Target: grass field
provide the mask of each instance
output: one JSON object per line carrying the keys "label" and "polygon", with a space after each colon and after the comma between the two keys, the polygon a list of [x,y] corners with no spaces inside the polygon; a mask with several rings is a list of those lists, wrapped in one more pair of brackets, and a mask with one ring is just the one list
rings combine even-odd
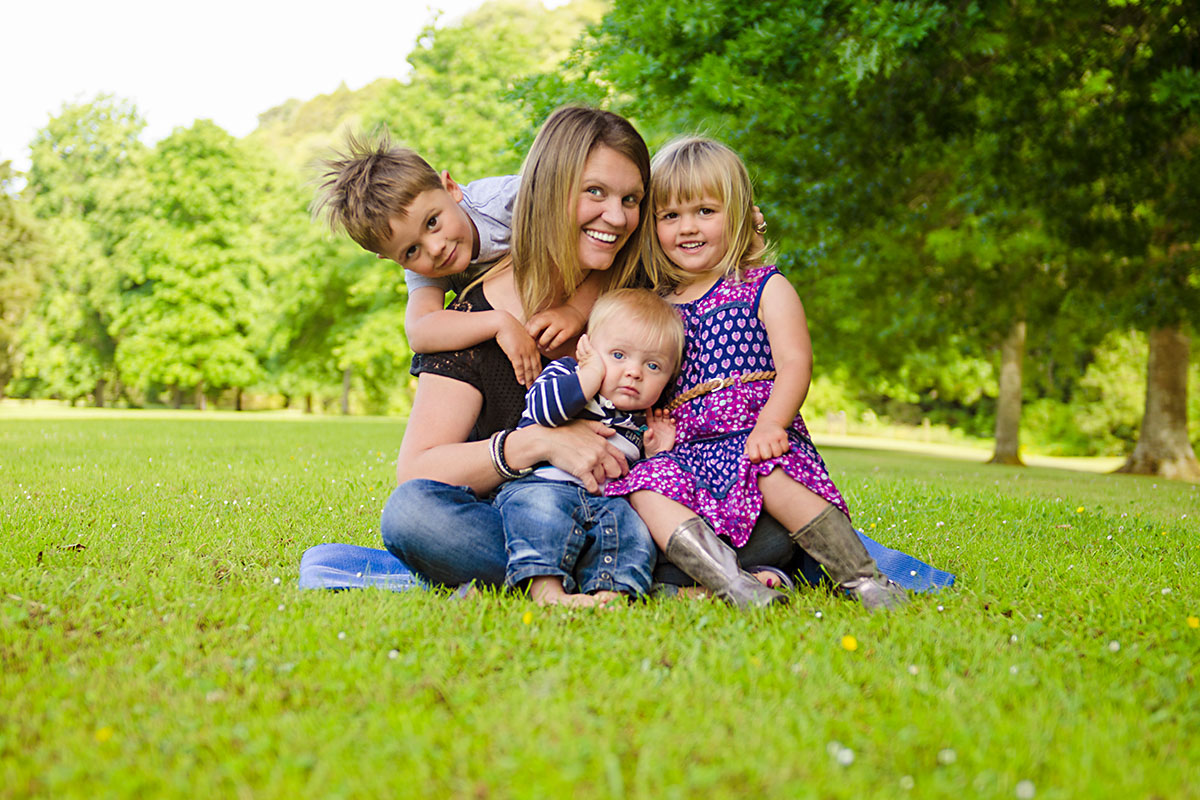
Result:
{"label": "grass field", "polygon": [[295,588],[299,555],[310,545],[329,540],[378,546],[378,512],[391,487],[402,423],[377,419],[292,420],[257,416],[111,413],[0,419],[0,797],[186,796],[207,797],[790,797],[1200,798],[1200,535],[1200,487],[1146,479],[1041,468],[1011,469],[928,455],[840,446],[823,450],[859,524],[876,538],[958,573],[958,587],[881,616],[819,591],[799,592],[788,609],[743,614],[707,601],[661,600],[608,612],[542,610],[513,595],[453,603],[437,593],[304,592]]}

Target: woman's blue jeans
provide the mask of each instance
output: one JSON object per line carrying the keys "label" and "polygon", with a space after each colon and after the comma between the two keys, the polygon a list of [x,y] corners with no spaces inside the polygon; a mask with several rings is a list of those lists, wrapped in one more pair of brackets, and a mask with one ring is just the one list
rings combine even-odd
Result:
{"label": "woman's blue jeans", "polygon": [[403,483],[393,491],[382,511],[381,530],[384,545],[421,577],[432,583],[455,586],[474,580],[483,585],[503,586],[507,561],[502,520],[499,510],[488,500],[481,500],[467,487],[450,485],[426,479],[417,479]]}

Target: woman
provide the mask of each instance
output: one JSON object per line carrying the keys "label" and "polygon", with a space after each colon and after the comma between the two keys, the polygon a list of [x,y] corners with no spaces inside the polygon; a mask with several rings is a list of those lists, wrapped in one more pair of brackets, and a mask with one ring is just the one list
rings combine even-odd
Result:
{"label": "woman", "polygon": [[[607,442],[608,431],[596,424],[578,423],[554,429],[533,426],[509,432],[519,420],[524,393],[507,358],[494,341],[467,350],[414,357],[413,372],[419,376],[413,407],[398,458],[397,487],[384,508],[381,527],[386,547],[427,580],[453,586],[472,580],[491,585],[503,584],[506,561],[501,515],[485,497],[508,475],[545,460],[580,478],[590,491],[627,470],[625,458]],[[502,309],[525,321],[570,294],[593,272],[607,273],[602,289],[630,285],[638,267],[638,245],[649,178],[649,155],[644,142],[627,120],[609,112],[584,108],[563,108],[553,114],[542,127],[526,159],[513,222],[513,253],[463,294],[458,306],[470,310]]]}

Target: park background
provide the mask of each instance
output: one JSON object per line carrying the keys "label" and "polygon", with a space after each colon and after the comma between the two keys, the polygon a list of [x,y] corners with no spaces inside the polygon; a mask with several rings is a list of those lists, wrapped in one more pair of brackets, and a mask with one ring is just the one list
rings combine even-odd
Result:
{"label": "park background", "polygon": [[816,430],[965,442],[993,440],[995,460],[1013,464],[1025,454],[1124,457],[1126,469],[1200,481],[1192,443],[1200,439],[1200,370],[1188,357],[1200,295],[1199,41],[1197,15],[1185,2],[1025,3],[700,2],[681,9],[675,3],[581,0],[556,7],[497,0],[455,20],[427,26],[395,76],[262,110],[256,130],[238,139],[202,118],[147,146],[137,106],[117,95],[67,101],[30,142],[28,170],[0,163],[0,395],[101,406],[296,409],[317,413],[405,415],[413,388],[403,324],[405,289],[400,271],[310,220],[316,164],[351,133],[387,129],[460,181],[517,171],[532,134],[551,109],[568,101],[598,104],[631,116],[653,149],[678,132],[706,132],[735,146],[750,166],[781,267],[806,302],[816,353],[816,381],[804,411]]}
{"label": "park background", "polygon": [[[1193,476],[1199,375],[1186,354],[1195,329],[1200,91],[1196,16],[1187,2],[662,2],[559,4],[486,3],[467,17],[431,23],[394,76],[265,109],[256,130],[237,136],[199,120],[157,140],[133,102],[118,95],[72,99],[4,170],[0,206],[0,586],[0,798],[57,797],[965,797],[1043,800],[1200,797],[1198,481],[1059,469],[1083,464]],[[379,547],[379,509],[395,483],[395,456],[411,394],[400,273],[309,219],[314,159],[379,122],[461,180],[516,170],[537,124],[556,104],[582,99],[629,113],[652,146],[696,128],[729,141],[747,157],[784,268],[811,316],[818,376],[804,412],[860,529],[957,575],[955,586],[879,615],[821,589],[793,591],[789,607],[748,614],[718,603],[654,600],[605,613],[539,609],[517,593],[489,593],[461,603],[438,591],[304,591],[296,585],[301,554],[324,541]],[[372,19],[335,20],[328,32],[383,47]],[[218,1],[195,14],[230,12]]]}

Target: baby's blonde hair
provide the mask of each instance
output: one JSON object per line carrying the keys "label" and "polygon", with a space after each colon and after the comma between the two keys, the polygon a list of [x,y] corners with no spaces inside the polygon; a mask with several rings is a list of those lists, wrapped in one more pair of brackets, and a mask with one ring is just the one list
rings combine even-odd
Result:
{"label": "baby's blonde hair", "polygon": [[[514,279],[527,316],[553,306],[560,298],[572,295],[584,278],[578,254],[579,231],[575,213],[585,162],[596,147],[607,146],[629,159],[638,169],[645,187],[650,181],[650,158],[644,140],[627,120],[612,112],[577,106],[557,109],[541,127],[523,165],[512,225],[511,261]],[[639,263],[641,232],[649,204],[644,194],[639,203],[639,223],[608,269],[606,288],[617,288],[633,284]]]}
{"label": "baby's blonde hair", "polygon": [[[723,204],[726,218],[725,236],[727,249],[719,264],[724,274],[740,281],[747,268],[761,264],[768,248],[755,236],[753,212],[754,201],[752,186],[747,169],[739,156],[727,145],[705,137],[687,136],[674,139],[657,152],[651,161],[650,208],[656,224],[660,208],[672,203],[690,202],[709,196]],[[671,288],[688,279],[688,274],[670,261],[659,242],[654,225],[646,225],[643,234],[648,273],[652,284],[658,290]]]}
{"label": "baby's blonde hair", "polygon": [[672,360],[669,372],[673,376],[681,365],[685,341],[685,331],[681,318],[673,305],[656,293],[646,289],[624,288],[602,294],[595,302],[588,320],[587,333],[589,338],[602,328],[617,324],[626,329],[635,328],[644,335],[650,345],[662,349]]}

